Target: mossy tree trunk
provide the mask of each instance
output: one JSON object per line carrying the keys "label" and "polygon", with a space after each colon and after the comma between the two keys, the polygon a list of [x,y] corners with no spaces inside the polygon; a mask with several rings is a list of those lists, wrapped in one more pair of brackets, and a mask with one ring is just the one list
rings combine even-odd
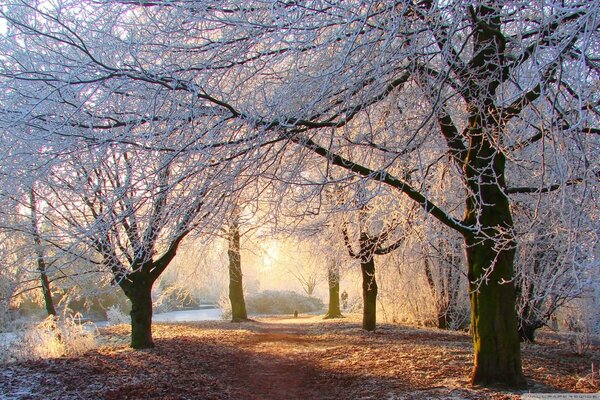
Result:
{"label": "mossy tree trunk", "polygon": [[240,248],[240,233],[238,224],[235,221],[230,224],[228,238],[229,248],[228,246],[229,268],[229,296],[232,312],[232,322],[242,322],[248,320],[243,289],[243,285]]}
{"label": "mossy tree trunk", "polygon": [[142,349],[155,347],[152,335],[152,321],[153,309],[151,292],[154,281],[146,274],[137,272],[128,276],[133,278],[130,282],[135,282],[135,284],[122,284],[121,286],[131,303],[131,347],[135,349]]}
{"label": "mossy tree trunk", "polygon": [[517,330],[517,321],[515,307],[515,291],[511,280],[514,254],[514,249],[508,248],[504,250],[498,251],[493,240],[469,237],[466,240],[470,284],[471,318],[473,336],[475,363],[472,376],[472,383],[485,385],[496,384],[504,384],[514,387],[525,385],[525,381],[522,372],[519,337]]}
{"label": "mossy tree trunk", "polygon": [[465,174],[470,195],[467,196],[465,221],[468,225],[481,227],[479,232],[464,233],[470,286],[471,316],[475,363],[472,376],[472,384],[490,385],[499,384],[517,387],[525,385],[521,362],[520,345],[517,327],[516,302],[515,288],[513,283],[516,242],[514,236],[514,226],[508,198],[505,192],[505,156],[495,148],[490,139],[499,136],[501,128],[492,113],[473,107],[469,123],[470,146],[465,161]]}
{"label": "mossy tree trunk", "polygon": [[343,318],[340,308],[340,295],[339,291],[340,285],[340,280],[339,267],[337,261],[334,260],[329,266],[328,271],[329,300],[328,311],[324,318],[327,319],[339,318]]}

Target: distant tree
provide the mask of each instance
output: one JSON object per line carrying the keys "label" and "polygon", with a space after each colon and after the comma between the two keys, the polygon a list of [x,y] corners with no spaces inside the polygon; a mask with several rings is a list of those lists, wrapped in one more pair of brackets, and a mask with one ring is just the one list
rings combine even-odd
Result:
{"label": "distant tree", "polygon": [[339,260],[330,260],[328,266],[327,270],[328,280],[328,291],[329,295],[328,310],[324,318],[325,319],[343,318],[340,308],[340,277]]}
{"label": "distant tree", "polygon": [[229,224],[227,235],[228,242],[229,276],[229,297],[231,305],[232,315],[232,322],[240,322],[247,321],[248,319],[244,295],[242,267],[241,260],[240,238],[239,215],[239,211],[236,209],[232,218]]}
{"label": "distant tree", "polygon": [[459,295],[461,292],[461,282],[463,275],[460,269],[462,259],[450,242],[444,238],[440,238],[436,243],[427,245],[427,253],[423,255],[423,265],[428,284],[435,302],[436,318],[436,324],[439,329],[448,329],[455,326],[455,323],[461,321],[455,321],[454,317],[459,314],[457,308],[459,305]]}
{"label": "distant tree", "polygon": [[357,259],[360,263],[362,278],[363,312],[362,328],[368,331],[373,331],[376,327],[377,287],[374,256],[387,254],[398,248],[402,243],[405,238],[400,238],[390,245],[384,246],[384,245],[398,225],[393,221],[388,223],[384,228],[375,233],[371,232],[369,228],[369,209],[368,205],[361,205],[359,210],[358,225],[358,251],[354,251],[348,232],[347,224],[342,229],[345,243],[350,257]]}
{"label": "distant tree", "polygon": [[303,272],[300,268],[296,268],[296,270],[288,269],[290,273],[301,285],[305,293],[309,296],[313,296],[317,285],[319,280],[318,272],[314,269],[309,269]]}

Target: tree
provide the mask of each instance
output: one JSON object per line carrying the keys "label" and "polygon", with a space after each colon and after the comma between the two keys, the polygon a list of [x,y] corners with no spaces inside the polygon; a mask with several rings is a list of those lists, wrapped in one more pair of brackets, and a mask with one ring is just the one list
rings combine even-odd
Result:
{"label": "tree", "polygon": [[248,319],[244,296],[241,261],[240,240],[239,216],[235,210],[234,215],[232,220],[229,225],[228,238],[229,280],[229,298],[231,303],[232,313],[232,322],[240,322],[247,321]]}
{"label": "tree", "polygon": [[515,283],[517,294],[517,312],[519,324],[519,336],[522,341],[534,342],[536,330],[548,324],[558,309],[581,296],[590,288],[589,277],[593,275],[594,251],[590,246],[594,246],[594,240],[579,240],[583,237],[590,238],[595,237],[595,229],[589,215],[595,212],[593,207],[581,209],[572,206],[581,202],[581,190],[572,187],[564,190],[568,193],[566,200],[556,201],[560,197],[557,192],[540,199],[541,206],[536,210],[526,203],[514,201],[517,227],[519,231],[519,243],[515,265]]}
{"label": "tree", "polygon": [[374,233],[369,229],[372,221],[369,221],[369,206],[362,203],[359,207],[358,225],[359,235],[359,251],[354,251],[348,234],[348,230],[345,224],[342,229],[345,243],[349,256],[360,261],[362,279],[363,313],[362,328],[368,331],[373,331],[376,327],[377,294],[378,290],[375,272],[375,263],[374,256],[387,254],[398,248],[401,244],[404,238],[400,238],[390,245],[383,246],[397,227],[396,221],[391,221],[383,228]]}
{"label": "tree", "polygon": [[432,294],[435,303],[436,315],[436,324],[439,329],[447,329],[455,327],[455,323],[462,321],[455,321],[455,317],[458,313],[457,308],[459,304],[458,300],[461,289],[461,281],[462,275],[460,269],[461,259],[453,245],[452,241],[447,238],[438,238],[437,243],[430,243],[428,246],[429,254],[423,254],[423,265],[428,284]]}
{"label": "tree", "polygon": [[324,318],[325,319],[343,318],[340,308],[340,278],[339,261],[334,259],[329,261],[327,270],[328,280],[328,291],[329,295],[328,310]]}
{"label": "tree", "polygon": [[46,199],[49,208],[46,218],[62,230],[62,234],[73,239],[65,244],[53,243],[66,252],[83,252],[88,247],[93,253],[80,255],[103,267],[113,275],[113,284],[120,286],[131,303],[131,346],[137,349],[153,347],[152,330],[152,286],[174,258],[183,239],[209,215],[200,212],[206,203],[218,208],[218,200],[211,200],[207,194],[216,189],[209,177],[198,175],[185,179],[188,173],[182,161],[171,155],[163,155],[134,150],[125,146],[110,145],[99,149],[90,149],[86,155],[74,156],[49,178],[47,183],[52,190]]}

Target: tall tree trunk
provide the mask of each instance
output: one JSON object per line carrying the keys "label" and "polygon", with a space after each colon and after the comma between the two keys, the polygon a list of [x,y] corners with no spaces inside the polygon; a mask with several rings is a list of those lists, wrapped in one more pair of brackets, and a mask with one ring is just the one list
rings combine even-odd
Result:
{"label": "tall tree trunk", "polygon": [[35,193],[33,189],[31,189],[29,194],[30,200],[30,213],[33,241],[34,239],[35,250],[37,262],[37,268],[40,275],[40,279],[46,311],[48,315],[56,316],[57,314],[54,304],[51,292],[50,283],[47,273],[47,267],[42,245],[42,243],[37,215],[37,205],[35,197]]}
{"label": "tall tree trunk", "polygon": [[229,264],[229,296],[232,312],[232,322],[240,322],[248,320],[244,296],[241,264],[240,243],[240,236],[239,227],[236,222],[232,222],[229,228],[229,246],[228,250]]}
{"label": "tall tree trunk", "polygon": [[[499,384],[517,387],[525,385],[521,362],[520,347],[517,325],[515,288],[513,283],[515,250],[516,245],[509,201],[503,190],[505,186],[505,157],[492,147],[487,140],[482,140],[483,134],[472,134],[472,143],[466,172],[471,190],[466,203],[466,220],[470,226],[481,226],[481,232],[464,234],[470,286],[471,314],[475,361],[472,377],[472,384],[490,385]],[[478,121],[474,121],[475,126],[479,126]]]}
{"label": "tall tree trunk", "polygon": [[372,257],[368,260],[361,262],[362,281],[363,301],[363,317],[362,328],[368,331],[374,331],[376,327],[376,302],[378,290],[375,275],[375,263]]}
{"label": "tall tree trunk", "polygon": [[340,296],[339,292],[340,282],[339,268],[336,260],[330,264],[328,271],[329,301],[328,312],[324,318],[327,319],[339,318],[343,318],[340,309]]}
{"label": "tall tree trunk", "polygon": [[[513,386],[523,386],[525,382],[522,372],[520,352],[520,344],[517,328],[517,321],[515,307],[515,292],[511,279],[514,254],[514,248],[498,252],[492,241],[472,238],[468,238],[466,242],[471,292],[470,296],[472,312],[471,320],[473,335],[475,362],[472,378],[472,383],[485,385],[498,383]],[[480,280],[487,274],[487,279]]]}
{"label": "tall tree trunk", "polygon": [[154,344],[152,334],[152,318],[153,312],[151,291],[153,282],[147,279],[142,279],[139,275],[134,278],[135,282],[123,288],[126,295],[131,302],[131,347],[137,349],[154,348]]}

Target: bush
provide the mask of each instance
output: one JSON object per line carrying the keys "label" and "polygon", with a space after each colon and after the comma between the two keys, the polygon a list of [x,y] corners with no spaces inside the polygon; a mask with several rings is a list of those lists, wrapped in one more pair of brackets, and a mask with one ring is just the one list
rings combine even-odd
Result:
{"label": "bush", "polygon": [[161,313],[181,310],[184,309],[197,309],[200,305],[199,301],[193,296],[189,289],[177,286],[170,286],[165,288],[159,287],[153,292],[153,296],[157,299],[153,302],[154,312]]}
{"label": "bush", "polygon": [[131,320],[129,316],[122,312],[118,306],[110,306],[106,311],[106,316],[110,325],[131,324]]}
{"label": "bush", "polygon": [[246,303],[249,314],[292,314],[296,311],[303,313],[318,311],[322,310],[324,306],[322,300],[290,291],[264,291],[259,293],[247,296]]}
{"label": "bush", "polygon": [[40,323],[32,325],[13,333],[13,337],[5,344],[7,348],[0,348],[0,362],[19,361],[58,357],[66,355],[78,355],[96,346],[96,332],[88,330],[85,325],[81,323],[81,318],[79,314],[60,317],[60,319],[50,316]]}

